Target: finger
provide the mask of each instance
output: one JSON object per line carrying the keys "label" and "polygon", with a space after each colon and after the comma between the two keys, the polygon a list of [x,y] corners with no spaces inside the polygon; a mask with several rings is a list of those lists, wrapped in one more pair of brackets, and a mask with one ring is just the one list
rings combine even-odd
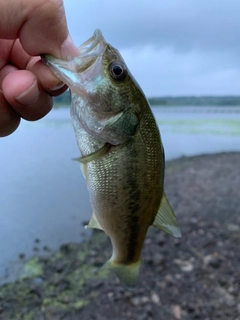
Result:
{"label": "finger", "polygon": [[[40,82],[42,87],[51,94],[55,96],[64,92],[68,87],[62,83],[52,72],[47,66],[43,64],[40,57],[32,57],[26,53],[23,48],[18,38],[14,43],[12,47],[11,53],[9,57],[10,62],[19,69],[25,69],[30,71],[35,74]],[[1,75],[1,70],[0,73]]]}
{"label": "finger", "polygon": [[20,70],[9,73],[3,80],[2,85],[2,89],[4,96],[7,101],[18,114],[23,118],[27,120],[37,120],[41,118],[47,114],[51,109],[53,104],[52,97],[45,91],[42,88],[38,83],[37,79],[35,75],[29,71],[23,70]]}
{"label": "finger", "polygon": [[0,137],[3,137],[8,135],[15,131],[19,125],[20,121],[20,117],[11,107],[6,100],[3,95],[3,93],[0,89]]}
{"label": "finger", "polygon": [[5,67],[0,70],[0,90],[2,87],[2,83],[4,78],[10,73],[18,70],[15,66],[11,65],[8,65],[8,63]]}
{"label": "finger", "polygon": [[40,58],[33,58],[35,59],[31,59],[31,60],[27,66],[27,70],[28,70],[35,74],[40,82],[42,87],[53,96],[59,95],[60,94],[64,92],[68,87],[61,81],[57,78],[47,66],[43,64]]}
{"label": "finger", "polygon": [[[12,40],[0,39],[0,69],[1,69],[8,63],[9,59],[10,52],[11,52],[14,41]],[[0,8],[1,10],[1,6],[0,4]]]}
{"label": "finger", "polygon": [[9,0],[7,1],[1,1],[0,8],[1,13],[0,26],[0,37],[3,38],[14,39],[19,38],[22,45],[25,50],[30,55],[50,54],[60,58],[65,59],[69,54],[73,56],[79,54],[69,35],[66,20],[65,13],[62,0],[36,0],[32,1],[24,0],[16,2],[16,0]]}

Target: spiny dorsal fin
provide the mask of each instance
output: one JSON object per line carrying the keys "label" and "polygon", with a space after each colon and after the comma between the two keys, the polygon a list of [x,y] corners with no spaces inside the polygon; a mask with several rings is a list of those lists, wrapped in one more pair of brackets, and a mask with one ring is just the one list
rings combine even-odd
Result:
{"label": "spiny dorsal fin", "polygon": [[176,217],[164,193],[163,194],[158,212],[153,223],[153,226],[175,237],[181,237],[181,231],[180,231]]}
{"label": "spiny dorsal fin", "polygon": [[93,212],[91,220],[89,221],[88,225],[85,226],[85,229],[89,228],[93,228],[103,230],[102,228],[95,217],[94,213]]}

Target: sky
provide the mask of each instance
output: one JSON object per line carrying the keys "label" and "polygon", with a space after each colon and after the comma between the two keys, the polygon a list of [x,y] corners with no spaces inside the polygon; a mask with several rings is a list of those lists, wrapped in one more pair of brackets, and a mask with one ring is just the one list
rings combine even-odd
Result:
{"label": "sky", "polygon": [[132,73],[148,97],[159,96],[212,95],[240,95],[240,0],[234,0],[92,0],[64,0],[65,8],[70,33],[77,47],[90,37],[97,28],[102,30],[103,35],[108,42],[119,50]]}

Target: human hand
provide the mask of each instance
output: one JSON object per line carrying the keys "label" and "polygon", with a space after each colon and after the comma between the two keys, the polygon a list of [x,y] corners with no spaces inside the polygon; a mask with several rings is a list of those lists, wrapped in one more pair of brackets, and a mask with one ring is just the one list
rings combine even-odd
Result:
{"label": "human hand", "polygon": [[15,131],[19,124],[21,117],[31,121],[40,119],[48,113],[52,107],[52,96],[58,95],[65,91],[67,87],[57,79],[47,67],[42,62],[39,56],[41,54],[49,54],[62,59],[66,59],[68,55],[77,56],[78,52],[69,35],[67,27],[65,14],[62,0],[0,0],[0,137],[6,136]]}

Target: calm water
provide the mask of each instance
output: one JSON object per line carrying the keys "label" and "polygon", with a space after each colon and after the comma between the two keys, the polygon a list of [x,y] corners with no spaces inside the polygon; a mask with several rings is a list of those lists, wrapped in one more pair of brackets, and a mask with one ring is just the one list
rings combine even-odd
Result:
{"label": "calm water", "polygon": [[[80,242],[82,238],[82,232],[86,233],[82,224],[90,218],[91,210],[86,186],[77,162],[70,160],[80,155],[78,150],[70,121],[69,111],[65,109],[52,111],[47,117],[35,123],[30,123],[23,121],[19,129],[12,135],[0,140],[0,252],[0,277],[14,273],[14,262],[20,253],[24,253],[28,257],[36,253],[44,253],[44,246],[54,249],[58,248],[62,243],[73,241]],[[230,112],[223,108],[160,108],[155,107],[153,111],[159,124],[167,160],[183,156],[229,151],[240,151],[240,108],[235,108]]]}

